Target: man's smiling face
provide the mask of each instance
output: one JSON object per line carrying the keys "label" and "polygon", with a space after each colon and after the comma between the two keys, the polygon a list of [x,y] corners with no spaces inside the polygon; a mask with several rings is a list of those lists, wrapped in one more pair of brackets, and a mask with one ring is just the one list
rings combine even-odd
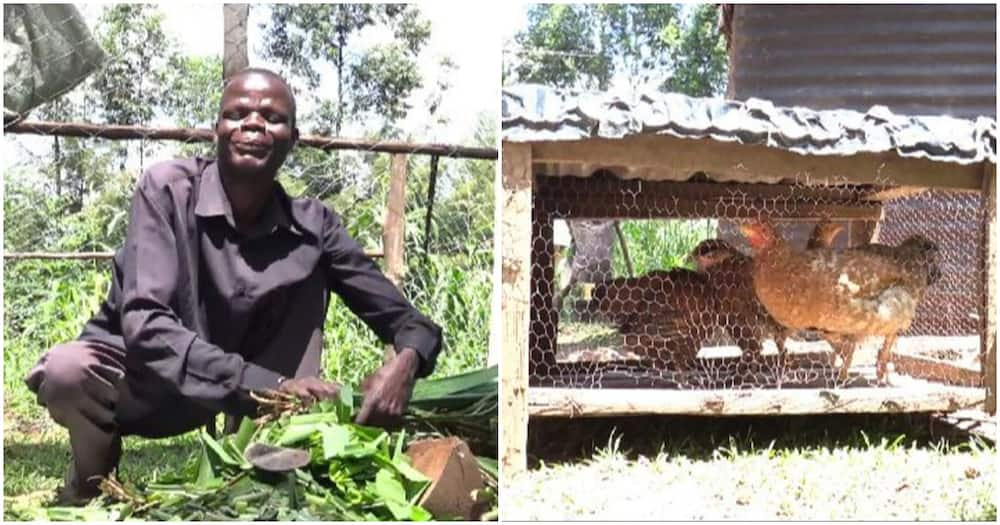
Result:
{"label": "man's smiling face", "polygon": [[216,124],[217,154],[220,162],[229,172],[230,176],[240,177],[260,175],[274,176],[298,138],[298,131],[295,125],[295,105],[293,97],[286,84],[274,75],[257,72],[239,73],[228,83],[223,92],[218,120]]}

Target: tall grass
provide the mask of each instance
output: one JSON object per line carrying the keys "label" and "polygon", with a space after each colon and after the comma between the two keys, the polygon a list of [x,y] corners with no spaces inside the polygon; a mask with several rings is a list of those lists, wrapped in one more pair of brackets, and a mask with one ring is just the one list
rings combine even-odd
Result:
{"label": "tall grass", "polygon": [[23,383],[23,377],[44,351],[57,344],[76,338],[89,318],[94,313],[105,296],[111,275],[98,262],[70,261],[23,261],[5,265],[4,278],[4,387],[6,407],[22,413],[30,406],[27,390]]}
{"label": "tall grass", "polygon": [[[635,275],[640,275],[652,270],[688,266],[686,258],[693,248],[702,240],[715,237],[717,229],[717,220],[711,219],[699,220],[629,220],[619,222],[625,240]],[[619,244],[615,244],[612,261],[612,267],[615,275],[622,276],[628,275],[623,253]]]}
{"label": "tall grass", "polygon": [[[4,322],[4,384],[7,408],[24,415],[33,404],[23,383],[23,376],[45,350],[59,343],[75,339],[105,297],[110,281],[109,263],[70,261],[26,261],[6,265],[4,276],[4,301],[6,314]],[[414,305],[442,327],[445,335],[444,350],[439,359],[435,375],[445,375],[484,366],[489,329],[490,291],[489,251],[472,257],[465,255],[433,255],[408,277],[407,294]],[[324,326],[324,349],[323,368],[326,378],[356,385],[381,364],[383,348],[377,338],[336,296],[330,306]]]}

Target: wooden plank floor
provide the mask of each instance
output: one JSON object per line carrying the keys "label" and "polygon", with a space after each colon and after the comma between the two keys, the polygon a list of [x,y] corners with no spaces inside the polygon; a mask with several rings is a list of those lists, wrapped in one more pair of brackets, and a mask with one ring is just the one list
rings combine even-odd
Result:
{"label": "wooden plank floor", "polygon": [[718,416],[733,415],[783,415],[806,414],[943,412],[981,408],[985,398],[985,389],[930,384],[920,385],[881,387],[769,389],[739,390],[682,390],[637,388],[601,389],[534,387],[528,389],[528,411],[530,416],[588,417],[654,414],[677,414]]}

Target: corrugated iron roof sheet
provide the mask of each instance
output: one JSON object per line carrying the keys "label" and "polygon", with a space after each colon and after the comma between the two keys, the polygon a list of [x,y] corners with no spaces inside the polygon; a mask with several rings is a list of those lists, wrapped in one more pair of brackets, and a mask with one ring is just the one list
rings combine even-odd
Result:
{"label": "corrugated iron roof sheet", "polygon": [[766,100],[752,98],[744,102],[692,97],[673,93],[647,93],[631,96],[612,93],[560,90],[538,85],[525,84],[504,88],[502,95],[502,140],[512,142],[564,141],[600,138],[618,139],[636,135],[665,135],[694,139],[711,138],[718,141],[762,145],[808,155],[832,155],[847,156],[860,153],[894,152],[902,157],[914,157],[961,164],[972,164],[984,161],[996,162],[996,120],[984,117],[970,120],[941,116],[912,117],[892,114],[885,106],[874,106],[865,113],[851,110],[816,110],[800,107],[779,107]]}
{"label": "corrugated iron roof sheet", "polygon": [[863,111],[875,104],[887,105],[893,112],[911,115],[948,115],[961,118],[996,117],[996,5],[967,5],[946,3],[911,5],[733,5],[731,32],[729,97],[737,99],[764,98],[781,105],[800,105],[818,109],[851,109]]}

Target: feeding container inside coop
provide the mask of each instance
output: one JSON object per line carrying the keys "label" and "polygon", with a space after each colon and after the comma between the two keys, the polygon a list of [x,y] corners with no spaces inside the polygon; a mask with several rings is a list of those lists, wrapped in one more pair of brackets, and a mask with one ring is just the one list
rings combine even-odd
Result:
{"label": "feeding container inside coop", "polygon": [[[543,387],[596,388],[656,388],[686,390],[888,387],[915,389],[942,386],[980,387],[983,380],[981,342],[985,248],[981,235],[985,217],[980,192],[899,187],[888,184],[816,184],[792,181],[781,184],[717,183],[698,178],[685,182],[622,179],[605,170],[588,177],[537,175],[533,192],[530,352],[531,385]],[[754,272],[754,266],[765,267],[739,226],[753,223],[773,224],[776,241],[785,245],[777,259],[787,256],[820,271],[790,274],[784,265],[767,272]],[[778,321],[758,295],[763,282],[807,306],[802,326],[788,326]]]}

